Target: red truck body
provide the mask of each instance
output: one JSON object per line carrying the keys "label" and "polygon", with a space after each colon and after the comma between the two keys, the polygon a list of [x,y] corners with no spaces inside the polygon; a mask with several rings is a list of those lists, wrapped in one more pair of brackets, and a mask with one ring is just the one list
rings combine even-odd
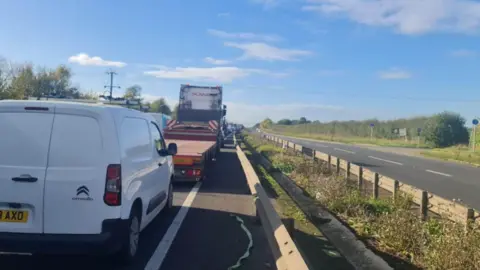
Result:
{"label": "red truck body", "polygon": [[178,148],[177,155],[174,156],[175,176],[175,181],[199,181],[205,178],[210,164],[215,159],[223,141],[221,126],[222,119],[225,114],[224,108],[222,109],[222,87],[204,87],[198,86],[182,85],[180,93],[180,103],[177,114],[177,119],[169,121],[164,130],[164,136],[168,144],[172,142],[177,144]]}

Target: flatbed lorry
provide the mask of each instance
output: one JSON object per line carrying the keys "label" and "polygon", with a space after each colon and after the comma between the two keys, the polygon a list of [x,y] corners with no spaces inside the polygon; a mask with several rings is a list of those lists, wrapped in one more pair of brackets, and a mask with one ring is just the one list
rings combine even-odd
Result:
{"label": "flatbed lorry", "polygon": [[223,144],[222,126],[226,112],[226,107],[222,103],[222,86],[217,86],[213,87],[209,86],[194,86],[187,84],[181,85],[179,105],[176,118],[168,121],[164,131],[164,136],[167,144],[174,142],[178,147],[178,152],[174,157],[175,177],[175,181],[200,181],[205,179],[212,162],[216,159],[216,156]]}

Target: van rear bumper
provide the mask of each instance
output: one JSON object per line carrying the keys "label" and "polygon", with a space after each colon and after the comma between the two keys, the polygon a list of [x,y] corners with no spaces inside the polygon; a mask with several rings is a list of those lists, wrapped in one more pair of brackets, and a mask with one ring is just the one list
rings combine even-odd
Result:
{"label": "van rear bumper", "polygon": [[128,231],[128,220],[115,219],[103,220],[102,227],[102,232],[99,234],[42,234],[20,233],[0,233],[0,251],[4,252],[21,253],[56,254],[108,254],[118,251]]}

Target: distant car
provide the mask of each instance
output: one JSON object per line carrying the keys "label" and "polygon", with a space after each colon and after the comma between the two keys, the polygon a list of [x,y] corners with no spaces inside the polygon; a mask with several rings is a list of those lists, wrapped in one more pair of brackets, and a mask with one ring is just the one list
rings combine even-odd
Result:
{"label": "distant car", "polygon": [[79,254],[86,253],[114,253],[122,260],[131,261],[137,253],[140,232],[164,209],[172,208],[172,190],[173,166],[172,157],[177,151],[177,145],[171,144],[167,147],[153,116],[137,111],[115,106],[66,102],[30,101],[0,101],[0,125],[2,132],[0,140],[0,251],[56,254],[61,253]]}

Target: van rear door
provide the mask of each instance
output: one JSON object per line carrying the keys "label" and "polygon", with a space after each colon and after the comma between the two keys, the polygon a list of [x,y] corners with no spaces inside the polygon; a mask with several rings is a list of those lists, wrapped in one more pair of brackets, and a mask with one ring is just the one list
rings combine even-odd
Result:
{"label": "van rear door", "polygon": [[30,107],[29,103],[6,101],[0,103],[0,128],[1,132],[0,139],[0,232],[31,233],[43,233],[44,187],[52,125],[54,118],[54,105],[41,105],[41,107]]}
{"label": "van rear door", "polygon": [[120,157],[115,160],[109,159],[106,149],[116,134],[108,132],[114,129],[113,119],[105,119],[106,113],[100,109],[67,106],[58,104],[56,108],[55,120],[53,124],[48,165],[46,176],[45,187],[44,232],[51,234],[96,234],[101,232],[103,219],[118,217],[120,210],[115,215],[116,207],[111,207],[106,205],[103,200],[105,189],[107,167],[109,163],[120,163]]}

